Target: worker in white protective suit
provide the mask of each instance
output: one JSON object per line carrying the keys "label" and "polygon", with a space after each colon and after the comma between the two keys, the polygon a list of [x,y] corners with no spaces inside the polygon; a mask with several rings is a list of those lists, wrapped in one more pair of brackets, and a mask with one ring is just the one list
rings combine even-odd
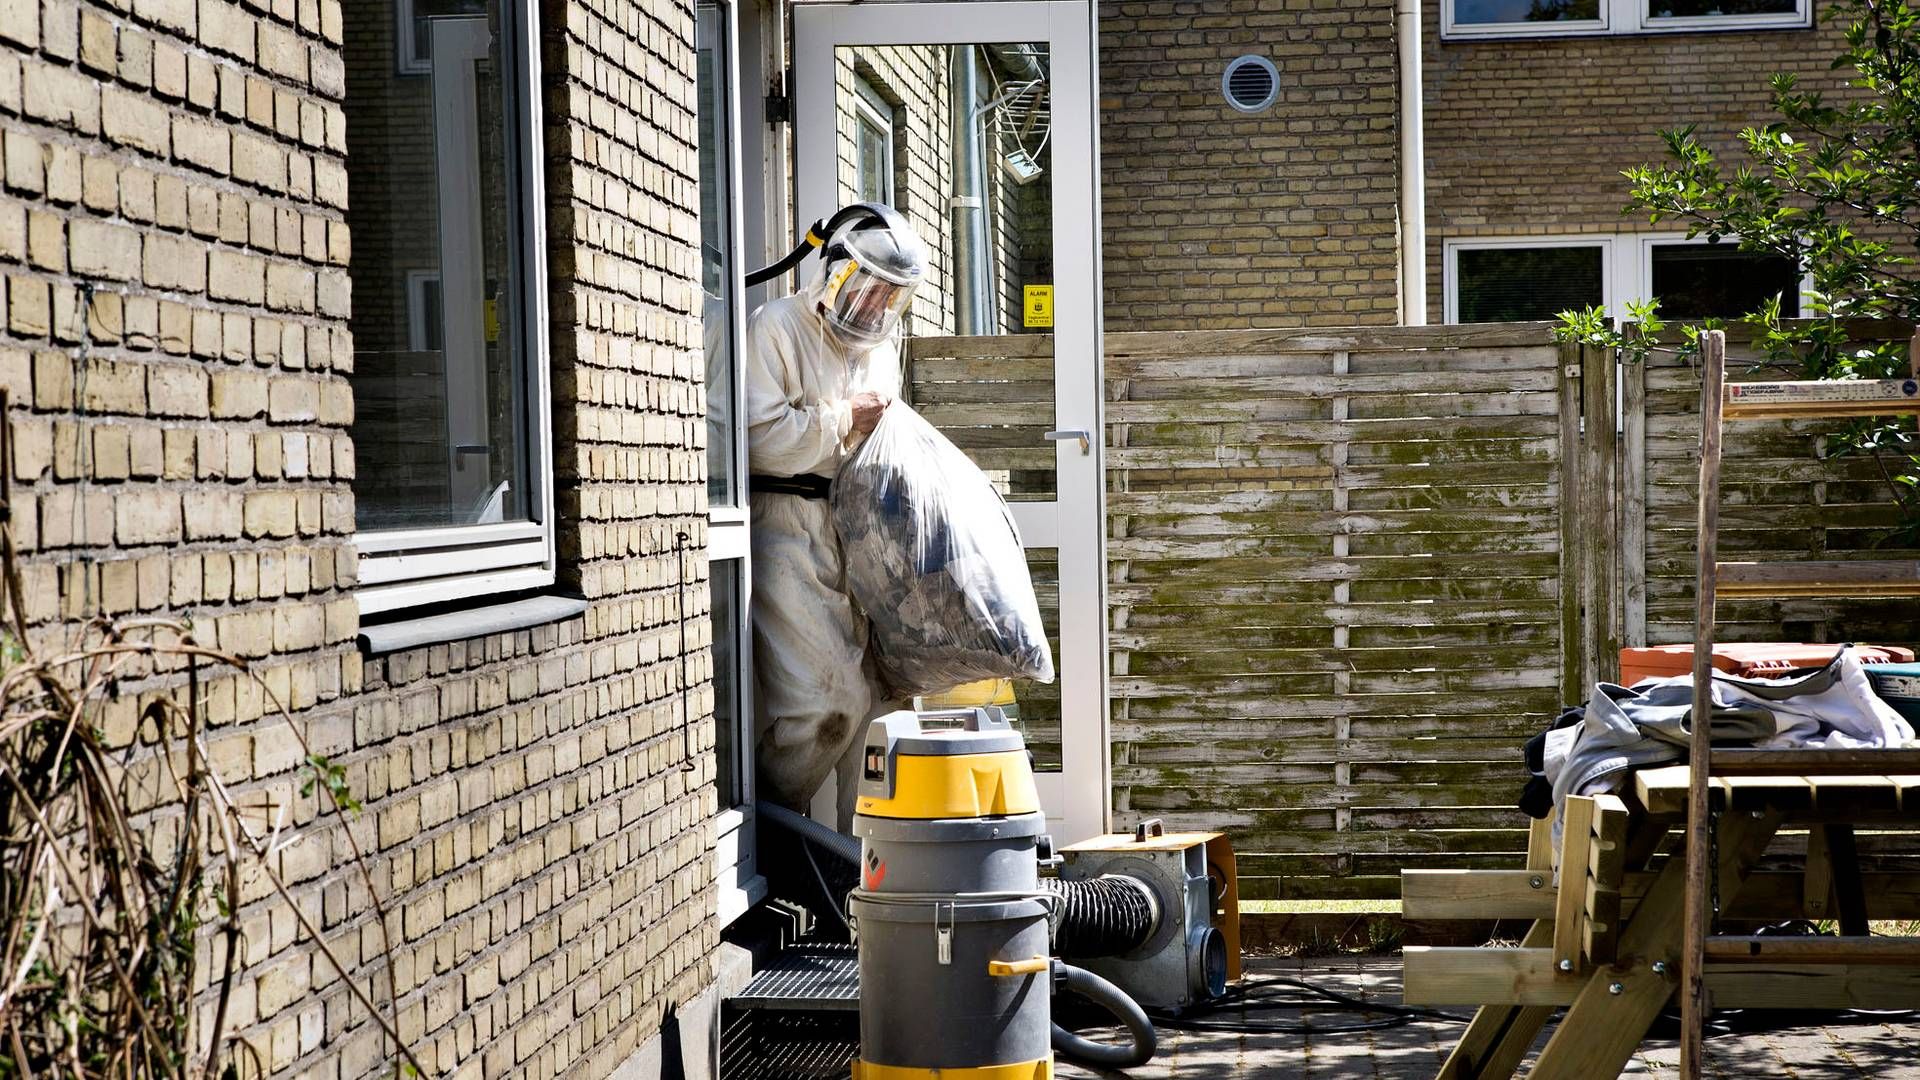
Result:
{"label": "worker in white protective suit", "polygon": [[841,549],[827,498],[831,477],[874,427],[900,389],[899,320],[927,269],[926,247],[901,216],[877,206],[825,236],[820,268],[806,288],[758,308],[749,322],[744,358],[749,449],[754,590],[752,612],[758,769],[765,795],[803,814],[829,774],[838,772],[839,828],[850,829],[860,741],[867,722],[890,708],[866,660],[867,624],[846,590]]}

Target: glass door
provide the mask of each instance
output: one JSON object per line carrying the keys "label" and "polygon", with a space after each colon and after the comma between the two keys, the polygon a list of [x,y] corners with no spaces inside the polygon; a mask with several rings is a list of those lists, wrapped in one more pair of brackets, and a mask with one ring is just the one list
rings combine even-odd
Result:
{"label": "glass door", "polygon": [[1083,1],[802,3],[794,4],[794,134],[798,222],[813,222],[849,202],[882,194],[915,225],[933,253],[931,272],[906,315],[903,384],[908,401],[974,459],[1006,494],[1026,547],[1060,672],[1055,684],[969,688],[979,700],[998,700],[1015,713],[1035,755],[1043,800],[1057,840],[1067,843],[1105,831],[1109,815],[1107,720],[1095,66],[1092,7]]}

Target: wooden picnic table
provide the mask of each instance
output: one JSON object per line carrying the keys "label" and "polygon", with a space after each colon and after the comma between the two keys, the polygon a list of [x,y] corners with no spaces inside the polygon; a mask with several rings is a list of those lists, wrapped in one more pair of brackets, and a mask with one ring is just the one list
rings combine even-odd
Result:
{"label": "wooden picnic table", "polygon": [[[1405,995],[1409,1004],[1480,1007],[1439,1074],[1441,1080],[1508,1078],[1558,1006],[1568,1010],[1528,1075],[1539,1080],[1617,1077],[1680,985],[1686,859],[1660,850],[1687,813],[1688,766],[1637,769],[1621,794],[1569,798],[1564,813],[1561,871],[1556,885],[1547,822],[1535,822],[1525,870],[1403,870],[1403,910],[1406,918],[1535,919],[1518,948],[1406,948]],[[1920,1008],[1920,941],[1867,937],[1869,920],[1920,919],[1920,871],[1862,873],[1855,840],[1857,831],[1920,831],[1920,775],[1805,775],[1785,774],[1718,777],[1712,781],[1719,914],[1723,923],[1765,923],[1804,918],[1838,920],[1844,940],[1783,936],[1724,936],[1710,939],[1705,975],[1716,1008]],[[1783,829],[1807,833],[1804,871],[1758,869],[1766,848]],[[1905,761],[1912,755],[1893,750],[1889,760]]]}

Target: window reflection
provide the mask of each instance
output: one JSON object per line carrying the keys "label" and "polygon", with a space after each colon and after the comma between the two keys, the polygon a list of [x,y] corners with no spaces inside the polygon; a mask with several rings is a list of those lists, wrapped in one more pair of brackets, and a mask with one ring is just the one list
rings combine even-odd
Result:
{"label": "window reflection", "polygon": [[1759,310],[1767,300],[1779,297],[1781,318],[1799,317],[1800,272],[1792,259],[1741,250],[1732,241],[1714,243],[1658,244],[1651,248],[1651,286],[1654,297],[1660,301],[1659,315],[1667,319],[1734,318]]}
{"label": "window reflection", "polygon": [[725,30],[728,24],[723,4],[700,3],[696,23],[703,304],[703,338],[707,365],[708,483],[711,506],[739,504],[733,416],[734,349],[736,336],[732,310],[737,271],[732,254],[732,179],[728,152],[732,139],[728,90],[731,64]]}
{"label": "window reflection", "polygon": [[1458,319],[1461,323],[1550,320],[1560,311],[1581,309],[1604,303],[1603,269],[1606,255],[1602,247],[1596,246],[1506,247],[1461,250],[1458,254]]}
{"label": "window reflection", "polygon": [[745,801],[744,766],[741,744],[741,668],[740,645],[744,615],[740,602],[740,564],[738,560],[712,563],[712,611],[711,615],[714,701],[713,712],[716,731],[716,754],[719,804],[723,809],[736,806]]}
{"label": "window reflection", "polygon": [[1590,21],[1599,19],[1599,0],[1455,0],[1454,21],[1461,24],[1486,24],[1577,21]]}
{"label": "window reflection", "polygon": [[360,527],[366,531],[527,521],[530,506],[522,258],[526,215],[517,163],[522,154],[516,27],[496,3],[439,0],[345,0],[349,221],[355,240],[353,317],[356,414],[352,430],[360,481],[355,490]]}

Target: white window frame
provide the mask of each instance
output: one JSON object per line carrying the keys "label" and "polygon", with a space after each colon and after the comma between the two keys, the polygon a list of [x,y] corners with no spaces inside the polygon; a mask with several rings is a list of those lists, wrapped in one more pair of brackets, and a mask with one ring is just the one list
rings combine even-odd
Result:
{"label": "white window frame", "polygon": [[441,280],[438,271],[414,270],[406,273],[406,286],[408,347],[411,352],[428,352],[429,306],[426,301],[428,286],[438,287]]}
{"label": "white window frame", "polygon": [[[729,924],[767,896],[767,885],[757,866],[753,744],[753,665],[750,611],[753,583],[747,486],[748,460],[744,355],[745,289],[743,276],[729,292],[729,324],[733,362],[730,387],[708,387],[709,401],[717,394],[729,395],[733,459],[737,464],[733,505],[709,505],[706,553],[710,586],[730,563],[737,573],[734,655],[737,659],[735,715],[739,721],[732,742],[740,802],[719,809],[715,818],[715,879],[721,925]],[[759,66],[745,62],[740,54],[739,5],[748,0],[714,0],[723,17],[725,63],[717,73],[726,86],[727,178],[729,269],[738,275],[743,265],[745,204],[741,157],[741,86],[745,72]]]}
{"label": "white window frame", "polygon": [[1617,308],[1613,268],[1612,245],[1614,236],[1588,235],[1514,236],[1445,240],[1443,247],[1443,321],[1450,324],[1459,323],[1459,253],[1463,251],[1493,250],[1515,248],[1531,249],[1550,248],[1598,248],[1601,252],[1602,307],[1611,313]]}
{"label": "white window frame", "polygon": [[[1697,245],[1703,242],[1699,237],[1688,240],[1684,232],[1668,233],[1637,234],[1639,250],[1636,262],[1639,275],[1635,283],[1640,291],[1632,297],[1643,300],[1652,294],[1652,265],[1654,248],[1665,246]],[[1810,309],[1813,287],[1812,275],[1802,259],[1798,303],[1799,317],[1804,317]],[[1737,245],[1738,241],[1733,238],[1724,238],[1722,244]],[[1623,242],[1629,238],[1621,237]]]}
{"label": "white window frame", "polygon": [[396,70],[402,75],[422,75],[432,73],[431,60],[418,55],[418,41],[415,31],[414,0],[395,0],[395,56]]}
{"label": "white window frame", "polygon": [[525,422],[529,521],[360,532],[352,539],[359,558],[357,601],[363,616],[495,594],[551,587],[556,579],[552,468],[549,319],[546,301],[545,204],[540,68],[537,0],[502,4],[502,16],[512,20],[511,52],[518,75],[513,88],[521,129],[516,159],[508,165],[517,171],[519,202],[512,212],[522,223],[519,316],[513,324],[522,337]]}
{"label": "white window frame", "polygon": [[1649,13],[1649,0],[1599,0],[1597,19],[1559,22],[1466,23],[1455,20],[1456,0],[1441,0],[1442,38],[1449,40],[1487,40],[1491,39],[1734,31],[1765,29],[1798,29],[1812,27],[1813,0],[1797,0],[1793,12],[1763,14],[1655,17]]}
{"label": "white window frame", "polygon": [[[1463,251],[1515,248],[1599,247],[1602,255],[1602,305],[1617,326],[1626,318],[1625,303],[1644,300],[1651,296],[1653,251],[1656,247],[1700,244],[1700,238],[1688,239],[1684,231],[1559,234],[1450,239],[1443,242],[1443,319],[1447,324],[1459,323],[1459,253]],[[1807,311],[1812,287],[1811,276],[1802,272],[1799,303],[1802,312]],[[1738,243],[1730,237],[1722,243]]]}
{"label": "white window frame", "polygon": [[866,77],[856,74],[854,80],[855,121],[853,144],[855,175],[855,191],[863,196],[865,187],[861,173],[866,157],[861,151],[861,122],[869,124],[880,133],[884,156],[882,169],[883,191],[878,201],[891,205],[896,204],[894,143],[896,136],[896,110],[878,91]]}

